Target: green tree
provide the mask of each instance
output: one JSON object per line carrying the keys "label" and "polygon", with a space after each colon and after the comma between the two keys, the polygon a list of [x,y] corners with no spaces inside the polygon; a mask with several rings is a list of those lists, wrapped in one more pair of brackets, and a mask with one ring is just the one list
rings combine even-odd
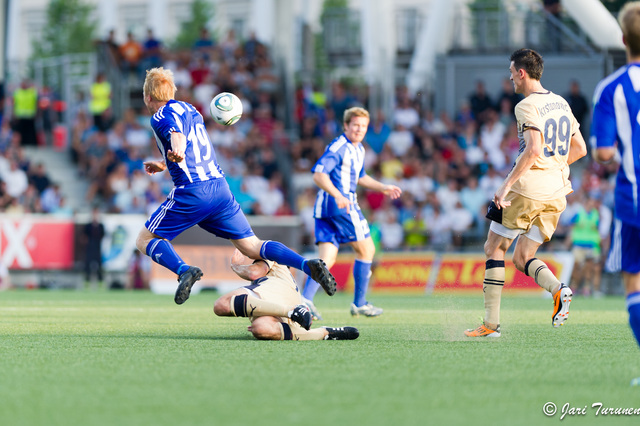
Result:
{"label": "green tree", "polygon": [[33,41],[33,58],[42,58],[58,56],[70,53],[83,53],[93,51],[94,31],[97,23],[91,17],[93,6],[86,4],[81,0],[51,0],[47,8],[47,22],[43,30],[41,38]]}
{"label": "green tree", "polygon": [[[317,71],[321,71],[316,76],[316,84],[322,85],[323,81],[321,79],[322,72],[329,70],[331,67],[325,45],[325,41],[323,32],[315,34],[314,41],[314,57],[315,67]],[[347,0],[324,0],[320,20],[323,26],[327,20],[339,16],[346,17],[348,10],[348,4]]]}
{"label": "green tree", "polygon": [[184,22],[181,25],[180,31],[175,40],[174,47],[179,48],[191,48],[198,38],[199,38],[201,29],[206,27],[214,15],[214,6],[210,1],[202,0],[194,0],[191,4],[191,19]]}

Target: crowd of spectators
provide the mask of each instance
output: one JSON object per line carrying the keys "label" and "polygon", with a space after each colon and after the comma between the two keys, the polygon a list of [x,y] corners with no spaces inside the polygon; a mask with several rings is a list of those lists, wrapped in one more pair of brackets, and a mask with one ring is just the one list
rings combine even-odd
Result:
{"label": "crowd of spectators", "polygon": [[[280,100],[279,81],[267,47],[253,36],[241,42],[232,31],[217,43],[204,28],[191,50],[169,51],[148,31],[146,41],[137,42],[131,33],[124,44],[118,45],[112,33],[107,41],[124,73],[142,87],[144,69],[160,65],[174,70],[178,98],[194,104],[203,115],[219,162],[239,203],[247,214],[268,215],[300,215],[305,229],[305,245],[313,245],[313,205],[317,191],[310,170],[331,140],[342,132],[341,118],[345,109],[357,105],[368,107],[366,88],[333,82],[327,93],[310,85],[300,85],[296,91],[295,118],[296,132],[286,131],[283,121],[276,118],[276,107]],[[365,140],[367,150],[365,165],[367,172],[377,179],[400,186],[404,192],[400,199],[392,201],[377,193],[363,191],[359,199],[377,245],[384,250],[451,249],[478,248],[486,236],[486,205],[514,163],[519,147],[513,108],[521,98],[513,92],[512,83],[506,78],[499,94],[488,94],[481,80],[467,99],[463,99],[455,116],[425,108],[403,87],[397,88],[395,107],[389,117],[382,111],[371,111],[371,124]],[[114,117],[107,109],[98,127],[88,110],[77,105],[70,135],[72,157],[82,178],[90,182],[87,201],[99,201],[106,212],[150,214],[163,201],[173,185],[167,172],[148,177],[143,171],[142,161],[159,157],[146,108],[129,109],[120,117]],[[0,209],[6,211],[64,213],[65,205],[58,185],[51,183],[42,164],[29,164],[22,153],[19,138],[11,129],[6,116],[0,131]],[[611,167],[600,166],[586,159],[573,169],[572,179],[576,194],[569,197],[569,211],[587,195],[601,199],[603,208],[611,207]],[[226,127],[213,123],[208,112],[209,103],[215,94],[224,91],[233,92],[243,100],[244,116],[235,126]],[[566,95],[579,121],[583,122],[589,106],[575,81]],[[557,236],[567,235],[571,223],[564,221]]]}

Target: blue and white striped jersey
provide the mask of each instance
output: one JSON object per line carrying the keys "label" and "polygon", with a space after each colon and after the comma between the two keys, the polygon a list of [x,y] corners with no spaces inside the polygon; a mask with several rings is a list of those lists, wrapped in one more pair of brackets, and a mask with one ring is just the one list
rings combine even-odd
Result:
{"label": "blue and white striped jersey", "polygon": [[[182,101],[170,100],[151,117],[151,125],[155,135],[158,148],[163,156],[174,183],[177,186],[219,178],[225,176],[217,162],[216,156],[201,115],[194,106]],[[178,132],[184,134],[187,140],[184,160],[179,163],[170,162],[167,158],[167,153],[171,148],[171,132]]]}
{"label": "blue and white striped jersey", "polygon": [[594,93],[594,108],[591,143],[594,148],[613,147],[616,142],[621,156],[621,163],[617,177],[615,193],[615,216],[624,222],[640,227],[638,180],[640,176],[640,64],[630,64],[621,68],[600,82]]}
{"label": "blue and white striped jersey", "polygon": [[[335,187],[354,204],[351,208],[358,208],[356,194],[357,181],[365,175],[364,164],[365,149],[361,143],[355,144],[351,143],[343,133],[329,144],[324,153],[311,170],[313,173],[320,172],[327,174]],[[314,218],[322,218],[346,214],[346,209],[338,209],[335,199],[323,190],[319,189],[314,208]]]}

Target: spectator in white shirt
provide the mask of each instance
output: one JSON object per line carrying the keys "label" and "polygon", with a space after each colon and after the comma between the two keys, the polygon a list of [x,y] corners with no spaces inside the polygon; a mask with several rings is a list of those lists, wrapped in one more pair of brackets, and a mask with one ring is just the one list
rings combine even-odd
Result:
{"label": "spectator in white shirt", "polygon": [[413,145],[414,144],[413,135],[411,131],[410,131],[401,124],[397,124],[394,129],[390,134],[386,144],[390,147],[391,150],[396,157],[404,157]]}
{"label": "spectator in white shirt", "polygon": [[402,125],[404,128],[409,129],[419,125],[420,119],[419,115],[416,109],[412,107],[408,98],[402,97],[398,102],[398,104],[394,112],[394,125]]}
{"label": "spectator in white shirt", "polygon": [[7,192],[10,196],[14,198],[18,198],[24,193],[28,186],[28,178],[25,172],[21,169],[20,169],[15,161],[11,160],[10,163],[10,169],[5,174],[2,178],[6,184]]}

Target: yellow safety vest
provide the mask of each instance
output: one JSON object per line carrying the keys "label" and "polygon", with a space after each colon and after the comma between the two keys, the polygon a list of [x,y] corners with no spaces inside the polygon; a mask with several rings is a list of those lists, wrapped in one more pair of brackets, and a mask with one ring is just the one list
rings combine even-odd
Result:
{"label": "yellow safety vest", "polygon": [[89,109],[91,113],[95,115],[102,113],[110,107],[111,101],[110,99],[111,89],[109,82],[105,81],[101,83],[93,83],[90,90],[91,95],[91,99],[89,105]]}
{"label": "yellow safety vest", "polygon": [[17,118],[35,118],[37,111],[37,92],[35,88],[31,87],[25,89],[19,88],[14,93],[14,116]]}

